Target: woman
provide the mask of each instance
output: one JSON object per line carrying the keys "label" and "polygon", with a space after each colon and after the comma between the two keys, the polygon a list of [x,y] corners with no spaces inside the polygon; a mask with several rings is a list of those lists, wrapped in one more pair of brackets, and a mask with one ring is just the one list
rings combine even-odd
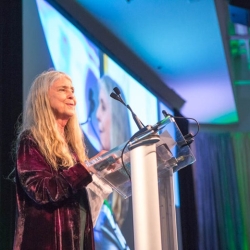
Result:
{"label": "woman", "polygon": [[79,126],[75,111],[76,101],[74,94],[74,90],[70,78],[64,73],[52,70],[44,72],[35,79],[29,93],[23,118],[23,123],[18,134],[17,145],[17,167],[16,172],[17,210],[16,227],[14,245],[15,250],[20,249],[24,250],[35,249],[61,250],[80,249],[89,250],[94,249],[93,232],[93,226],[86,188],[92,181],[91,171],[85,167],[84,163],[87,158],[86,150],[83,141],[83,135]]}
{"label": "woman", "polygon": [[[108,151],[118,146],[130,138],[130,127],[128,113],[127,109],[119,103],[111,98],[110,99],[110,94],[113,90],[113,88],[118,87],[118,84],[108,76],[104,75],[99,81],[99,105],[97,109],[96,115],[98,122],[98,127],[102,148]],[[95,235],[96,250],[111,249],[129,249],[124,238],[121,233],[119,228],[115,228],[116,222],[120,228],[121,228],[128,211],[129,199],[123,199],[117,192],[113,192],[112,197],[111,195],[106,203],[103,206],[94,229]],[[112,211],[112,215],[110,215],[110,206]]]}

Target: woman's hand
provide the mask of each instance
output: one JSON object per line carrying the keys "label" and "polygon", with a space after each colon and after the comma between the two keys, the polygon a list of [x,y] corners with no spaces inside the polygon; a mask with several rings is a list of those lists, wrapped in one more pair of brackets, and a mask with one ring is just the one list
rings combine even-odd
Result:
{"label": "woman's hand", "polygon": [[[105,159],[96,163],[89,167],[88,168],[89,171],[96,174],[99,171],[103,173],[106,172],[106,174],[107,174],[114,171],[117,167],[119,167],[121,163],[121,159],[114,154],[111,155]],[[108,152],[105,150],[101,150],[99,153],[90,159],[88,160],[90,161],[95,158],[99,157]]]}

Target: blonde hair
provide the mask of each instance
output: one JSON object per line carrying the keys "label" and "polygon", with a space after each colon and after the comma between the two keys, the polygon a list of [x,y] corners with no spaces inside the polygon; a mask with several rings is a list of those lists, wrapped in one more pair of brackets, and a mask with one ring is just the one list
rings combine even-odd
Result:
{"label": "blonde hair", "polygon": [[62,72],[53,70],[42,72],[34,81],[29,92],[23,116],[23,122],[19,130],[17,144],[25,131],[29,131],[32,135],[37,143],[39,149],[47,161],[54,169],[58,169],[58,166],[69,167],[74,166],[74,158],[71,150],[76,154],[80,162],[83,163],[87,158],[86,149],[83,138],[83,134],[79,125],[76,113],[71,117],[64,128],[65,140],[60,134],[56,122],[48,97],[48,91],[55,81],[62,78],[66,78],[71,81],[69,76]]}

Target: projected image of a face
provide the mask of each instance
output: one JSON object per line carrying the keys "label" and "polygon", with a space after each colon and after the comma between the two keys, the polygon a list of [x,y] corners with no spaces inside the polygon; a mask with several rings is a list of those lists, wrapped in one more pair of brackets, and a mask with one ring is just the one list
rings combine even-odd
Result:
{"label": "projected image of a face", "polygon": [[108,150],[110,150],[110,141],[111,133],[110,129],[111,123],[111,113],[110,100],[109,96],[107,92],[104,88],[101,88],[99,94],[99,103],[96,115],[98,122],[98,126],[100,137],[101,142],[103,149]]}

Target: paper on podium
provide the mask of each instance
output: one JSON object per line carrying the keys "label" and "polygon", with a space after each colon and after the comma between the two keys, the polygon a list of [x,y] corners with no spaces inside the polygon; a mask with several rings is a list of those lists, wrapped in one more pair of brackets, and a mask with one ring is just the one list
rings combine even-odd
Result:
{"label": "paper on podium", "polygon": [[90,205],[91,211],[91,213],[93,224],[94,227],[97,219],[101,210],[101,208],[105,199],[107,198],[110,193],[112,193],[112,188],[105,182],[99,178],[94,174],[92,176],[92,181],[91,183],[87,185],[86,189],[88,194],[88,200]]}

